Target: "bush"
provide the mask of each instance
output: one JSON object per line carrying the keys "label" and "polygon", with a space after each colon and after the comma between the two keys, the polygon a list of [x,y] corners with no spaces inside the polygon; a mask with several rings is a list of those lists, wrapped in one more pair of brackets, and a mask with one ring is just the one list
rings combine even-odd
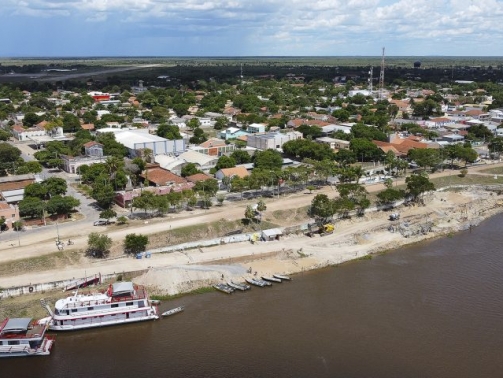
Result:
{"label": "bush", "polygon": [[460,170],[459,178],[460,177],[465,177],[467,175],[468,171],[466,168],[464,168]]}

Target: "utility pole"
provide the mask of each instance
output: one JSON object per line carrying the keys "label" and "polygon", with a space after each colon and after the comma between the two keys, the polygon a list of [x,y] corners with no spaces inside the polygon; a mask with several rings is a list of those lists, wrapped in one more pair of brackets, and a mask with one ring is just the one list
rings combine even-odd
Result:
{"label": "utility pole", "polygon": [[383,99],[384,81],[385,60],[385,47],[383,47],[382,50],[382,56],[380,72],[379,83],[379,99],[381,100]]}

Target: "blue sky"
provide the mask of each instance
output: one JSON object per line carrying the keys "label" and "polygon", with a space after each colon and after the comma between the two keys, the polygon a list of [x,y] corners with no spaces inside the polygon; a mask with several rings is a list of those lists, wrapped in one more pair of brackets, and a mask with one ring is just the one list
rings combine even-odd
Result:
{"label": "blue sky", "polygon": [[0,0],[1,57],[74,56],[342,56],[350,55],[380,56],[382,47],[386,47],[386,55],[401,56],[449,55],[456,56],[503,56],[503,0]]}

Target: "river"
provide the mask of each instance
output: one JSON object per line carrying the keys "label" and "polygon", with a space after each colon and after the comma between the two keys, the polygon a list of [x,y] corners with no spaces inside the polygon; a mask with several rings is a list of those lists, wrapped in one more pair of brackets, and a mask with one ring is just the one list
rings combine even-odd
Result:
{"label": "river", "polygon": [[60,334],[50,357],[0,359],[1,377],[93,377],[218,377],[222,378],[245,377],[370,377],[374,378],[433,377],[499,377],[503,375],[503,299],[503,252],[503,215],[497,215],[472,230],[450,237],[424,242],[372,258],[295,276],[293,281],[230,295],[220,293],[186,296],[161,305],[161,311],[184,304],[185,312],[157,321]]}

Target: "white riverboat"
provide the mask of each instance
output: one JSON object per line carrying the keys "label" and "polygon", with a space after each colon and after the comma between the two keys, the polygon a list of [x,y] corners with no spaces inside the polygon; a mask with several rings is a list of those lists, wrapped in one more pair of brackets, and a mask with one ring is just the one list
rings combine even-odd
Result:
{"label": "white riverboat", "polygon": [[117,282],[109,286],[108,291],[85,294],[78,294],[78,292],[71,296],[56,301],[53,312],[43,299],[41,301],[42,305],[49,313],[51,317],[40,320],[45,321],[49,324],[49,329],[55,331],[67,331],[120,324],[159,319],[157,306],[153,305],[150,301],[146,290],[143,286],[135,285],[131,282]]}
{"label": "white riverboat", "polygon": [[40,323],[29,318],[8,318],[0,322],[0,357],[9,357],[38,356],[49,355],[51,349],[54,344],[54,337],[44,335],[49,325]]}

